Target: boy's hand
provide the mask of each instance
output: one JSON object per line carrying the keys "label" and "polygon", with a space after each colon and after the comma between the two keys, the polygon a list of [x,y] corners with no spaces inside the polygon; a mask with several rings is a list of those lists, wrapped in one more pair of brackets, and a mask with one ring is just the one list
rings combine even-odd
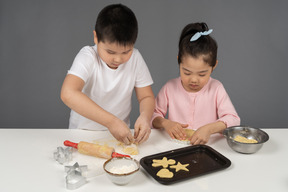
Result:
{"label": "boy's hand", "polygon": [[168,120],[167,120],[164,127],[165,129],[172,139],[177,139],[182,140],[186,139],[186,135],[184,129],[185,128],[186,128],[190,125],[186,124],[183,124],[176,122]]}
{"label": "boy's hand", "polygon": [[145,120],[143,117],[139,116],[135,123],[134,128],[134,143],[138,143],[139,144],[144,142],[148,139],[151,132],[151,130],[150,126],[149,121]]}
{"label": "boy's hand", "polygon": [[117,140],[126,144],[127,145],[128,145],[134,142],[134,140],[131,132],[130,129],[125,122],[119,119],[114,121],[113,121],[112,125],[109,127],[108,128],[110,132]]}

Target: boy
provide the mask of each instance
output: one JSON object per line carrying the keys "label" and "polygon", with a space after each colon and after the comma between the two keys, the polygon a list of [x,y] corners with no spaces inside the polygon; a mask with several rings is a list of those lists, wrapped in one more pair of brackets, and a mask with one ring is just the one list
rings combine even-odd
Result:
{"label": "boy", "polygon": [[[71,109],[71,113],[69,123],[69,128],[78,128],[92,130],[106,130],[107,128],[116,139],[126,144],[135,143],[141,143],[147,140],[151,131],[150,128],[150,122],[154,108],[154,96],[151,87],[153,81],[145,62],[138,50],[134,48],[138,32],[138,27],[137,20],[133,12],[126,6],[119,4],[107,6],[99,13],[93,33],[95,45],[82,48],[76,57],[63,83],[61,94],[62,101]],[[134,88],[139,104],[140,114],[135,123],[134,128],[134,138],[129,127],[130,122],[129,117],[131,109],[131,97]]]}

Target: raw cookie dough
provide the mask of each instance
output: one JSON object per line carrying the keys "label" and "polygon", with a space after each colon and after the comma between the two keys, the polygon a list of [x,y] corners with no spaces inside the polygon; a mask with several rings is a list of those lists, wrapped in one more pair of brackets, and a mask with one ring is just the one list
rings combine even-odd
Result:
{"label": "raw cookie dough", "polygon": [[177,165],[171,165],[170,168],[176,169],[176,173],[177,172],[180,170],[189,171],[186,167],[190,164],[182,164],[179,162],[178,161]]}
{"label": "raw cookie dough", "polygon": [[162,166],[163,168],[167,168],[169,165],[173,165],[177,162],[175,160],[171,159],[168,160],[167,157],[163,157],[162,160],[158,159],[153,159],[153,163],[152,165],[153,167],[157,167]]}
{"label": "raw cookie dough", "polygon": [[174,176],[173,172],[171,172],[167,169],[164,168],[162,169],[159,171],[158,171],[156,175],[161,178],[172,178]]}
{"label": "raw cookie dough", "polygon": [[243,143],[258,143],[258,141],[254,139],[249,139],[245,137],[238,135],[234,138],[235,141]]}
{"label": "raw cookie dough", "polygon": [[192,129],[184,129],[184,130],[186,134],[186,138],[182,140],[179,141],[190,141],[191,138],[195,131]]}
{"label": "raw cookie dough", "polygon": [[130,155],[138,155],[139,154],[137,145],[133,144],[129,145],[124,146],[123,152]]}
{"label": "raw cookie dough", "polygon": [[139,153],[138,148],[136,144],[125,145],[124,143],[119,142],[118,146],[122,147],[122,151],[126,154],[131,155],[138,155]]}

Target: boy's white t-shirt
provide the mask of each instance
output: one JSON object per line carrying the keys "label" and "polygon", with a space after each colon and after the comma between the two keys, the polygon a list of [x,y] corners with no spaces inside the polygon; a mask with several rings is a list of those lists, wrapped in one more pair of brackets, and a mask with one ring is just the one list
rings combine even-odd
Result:
{"label": "boy's white t-shirt", "polygon": [[[85,85],[82,91],[84,93],[97,104],[107,111],[113,114],[126,123],[130,128],[130,121],[129,116],[131,111],[132,105],[131,99],[134,87],[145,87],[153,84],[153,81],[147,66],[139,51],[135,47],[129,60],[125,63],[121,65],[116,69],[109,68],[103,60],[99,56],[97,52],[97,45],[93,46],[86,46],[82,48],[75,58],[71,68],[68,73],[79,77],[85,81]],[[107,128],[100,124],[84,117],[72,110],[71,109],[69,124],[69,128],[76,128],[92,130],[107,130]]]}

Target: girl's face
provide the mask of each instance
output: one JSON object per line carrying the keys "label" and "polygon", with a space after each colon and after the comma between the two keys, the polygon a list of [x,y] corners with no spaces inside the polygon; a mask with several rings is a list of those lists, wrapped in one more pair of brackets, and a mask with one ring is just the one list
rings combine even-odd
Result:
{"label": "girl's face", "polygon": [[185,55],[181,60],[183,61],[180,64],[180,75],[182,84],[185,90],[189,92],[197,92],[201,90],[207,83],[213,70],[217,66],[212,67],[207,63],[205,63],[201,55],[199,58],[195,58],[189,55]]}
{"label": "girl's face", "polygon": [[112,69],[116,69],[122,64],[126,63],[130,58],[132,54],[134,46],[132,45],[128,45],[124,46],[120,45],[117,43],[99,42],[97,40],[96,34],[94,30],[94,41],[96,45],[97,43],[97,50],[100,57],[107,65],[108,67]]}

